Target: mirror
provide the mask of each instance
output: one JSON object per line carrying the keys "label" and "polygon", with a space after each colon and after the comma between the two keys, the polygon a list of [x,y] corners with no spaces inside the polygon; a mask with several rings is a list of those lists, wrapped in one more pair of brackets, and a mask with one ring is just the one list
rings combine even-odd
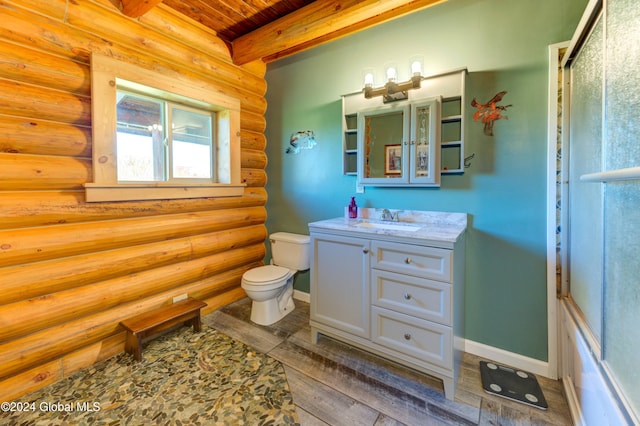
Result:
{"label": "mirror", "polygon": [[415,107],[414,117],[415,135],[412,141],[411,140],[412,146],[415,142],[415,149],[414,164],[412,170],[416,170],[413,174],[417,177],[420,176],[429,176],[429,148],[431,143],[435,143],[435,141],[431,140],[432,132],[430,128],[430,121],[431,105],[423,105]]}
{"label": "mirror", "polygon": [[382,110],[363,114],[363,131],[364,163],[363,178],[402,178],[402,167],[405,137],[404,127],[405,119],[405,110],[392,111]]}

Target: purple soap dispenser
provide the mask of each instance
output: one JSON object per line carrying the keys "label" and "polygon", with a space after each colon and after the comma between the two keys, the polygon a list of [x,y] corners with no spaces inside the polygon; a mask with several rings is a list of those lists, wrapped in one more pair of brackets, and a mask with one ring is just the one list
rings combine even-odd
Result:
{"label": "purple soap dispenser", "polygon": [[351,201],[348,207],[349,219],[354,219],[358,217],[358,208],[355,199],[355,197],[351,197]]}

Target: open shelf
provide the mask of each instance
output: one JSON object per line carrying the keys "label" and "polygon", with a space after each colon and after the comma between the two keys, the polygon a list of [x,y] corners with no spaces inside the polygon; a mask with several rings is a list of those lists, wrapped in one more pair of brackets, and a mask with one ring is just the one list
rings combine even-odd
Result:
{"label": "open shelf", "polygon": [[441,128],[441,173],[445,174],[464,173],[463,119],[463,106],[461,97],[451,97],[442,99],[441,110],[441,118],[440,122]]}

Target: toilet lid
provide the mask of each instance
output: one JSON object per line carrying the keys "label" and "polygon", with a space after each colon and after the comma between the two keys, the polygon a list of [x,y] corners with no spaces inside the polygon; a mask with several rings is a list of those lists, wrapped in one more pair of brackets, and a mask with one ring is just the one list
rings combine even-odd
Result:
{"label": "toilet lid", "polygon": [[289,269],[284,267],[273,265],[267,265],[263,266],[249,270],[243,276],[244,280],[249,282],[258,283],[262,283],[279,280],[285,277],[290,271]]}

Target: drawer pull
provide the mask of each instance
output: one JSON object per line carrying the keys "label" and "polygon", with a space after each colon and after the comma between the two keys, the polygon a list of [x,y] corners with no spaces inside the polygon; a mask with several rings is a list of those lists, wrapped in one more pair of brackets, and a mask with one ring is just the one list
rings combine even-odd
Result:
{"label": "drawer pull", "polygon": [[405,263],[408,264],[410,264],[412,262],[411,257],[410,259],[409,257],[405,259]]}
{"label": "drawer pull", "polygon": [[405,333],[404,336],[405,340],[410,340],[411,338],[411,334],[409,333]]}
{"label": "drawer pull", "polygon": [[412,298],[411,294],[407,293],[404,294],[404,299],[406,300],[410,300]]}

